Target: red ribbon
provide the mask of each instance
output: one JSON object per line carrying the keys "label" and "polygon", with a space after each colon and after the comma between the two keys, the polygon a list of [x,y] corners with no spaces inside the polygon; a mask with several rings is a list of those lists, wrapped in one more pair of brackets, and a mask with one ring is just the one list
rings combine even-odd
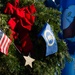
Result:
{"label": "red ribbon", "polygon": [[[14,42],[18,48],[23,54],[28,55],[32,50],[33,46],[29,36],[29,31],[31,31],[32,27],[34,24],[35,20],[35,16],[34,15],[32,15],[36,13],[36,9],[34,5],[35,4],[33,4],[29,6],[24,7],[22,8],[18,7],[19,5],[19,0],[15,0],[14,4],[12,4],[9,2],[8,2],[4,11],[4,13],[9,14],[12,16],[8,22],[7,22],[9,26],[12,31],[12,32],[11,36],[12,35],[14,39]],[[20,43],[19,45],[17,42],[16,42],[19,38]]]}

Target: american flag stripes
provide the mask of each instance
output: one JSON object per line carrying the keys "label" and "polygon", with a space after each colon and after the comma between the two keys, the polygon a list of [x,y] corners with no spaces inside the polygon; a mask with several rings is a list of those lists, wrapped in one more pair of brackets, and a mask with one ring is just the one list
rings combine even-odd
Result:
{"label": "american flag stripes", "polygon": [[8,50],[11,43],[11,41],[0,29],[0,52],[4,53],[4,54],[8,55]]}

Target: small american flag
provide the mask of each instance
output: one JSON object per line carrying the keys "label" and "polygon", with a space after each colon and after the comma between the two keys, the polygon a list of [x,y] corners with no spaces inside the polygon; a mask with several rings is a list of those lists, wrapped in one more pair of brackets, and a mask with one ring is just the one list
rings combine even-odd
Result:
{"label": "small american flag", "polygon": [[8,51],[11,41],[0,29],[0,52],[4,53],[4,54],[8,55]]}

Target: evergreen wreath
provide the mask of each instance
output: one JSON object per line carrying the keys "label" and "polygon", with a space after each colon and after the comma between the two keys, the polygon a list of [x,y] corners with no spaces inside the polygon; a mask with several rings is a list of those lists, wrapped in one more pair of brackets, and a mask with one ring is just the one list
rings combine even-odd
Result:
{"label": "evergreen wreath", "polygon": [[[8,75],[55,75],[56,72],[58,74],[56,75],[60,75],[61,73],[62,68],[63,70],[64,64],[64,60],[66,57],[69,61],[70,60],[70,56],[69,55],[67,46],[63,39],[60,39],[58,36],[58,32],[62,31],[60,29],[60,15],[61,13],[56,9],[51,8],[47,8],[44,4],[44,1],[40,0],[42,1],[38,0],[20,0],[20,7],[27,6],[31,5],[33,2],[37,10],[37,13],[33,15],[37,15],[36,16],[35,24],[33,26],[31,31],[30,32],[30,37],[32,41],[34,47],[33,51],[34,49],[34,55],[31,56],[36,59],[34,63],[33,64],[33,68],[31,68],[28,66],[24,67],[24,63],[25,61],[22,56],[22,54],[21,54],[16,50],[14,45],[12,44],[10,47],[8,56],[4,55],[0,53],[0,74],[3,75],[3,74]],[[45,46],[46,46],[44,39],[42,37],[38,38],[37,36],[38,34],[41,30],[46,22],[48,22],[50,24],[54,34],[57,41],[58,47],[58,52],[53,54],[46,57],[45,54],[45,48],[46,50]],[[9,36],[10,32],[8,26],[7,27],[7,23],[8,19],[12,16],[4,14],[3,11],[7,2],[9,1],[11,2],[14,0],[1,0],[1,20],[2,24],[0,24],[0,28]]]}

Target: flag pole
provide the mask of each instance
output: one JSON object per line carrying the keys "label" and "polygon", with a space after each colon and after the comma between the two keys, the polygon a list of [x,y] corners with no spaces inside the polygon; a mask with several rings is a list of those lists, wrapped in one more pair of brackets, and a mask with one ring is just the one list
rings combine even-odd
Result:
{"label": "flag pole", "polygon": [[[17,49],[20,54],[22,54],[15,44],[14,44],[10,38],[8,37],[11,41],[11,42],[16,49]],[[6,35],[2,29],[0,29],[5,35]]]}
{"label": "flag pole", "polygon": [[21,54],[20,50],[18,49],[16,45],[12,42],[13,46],[17,49],[20,54]]}

